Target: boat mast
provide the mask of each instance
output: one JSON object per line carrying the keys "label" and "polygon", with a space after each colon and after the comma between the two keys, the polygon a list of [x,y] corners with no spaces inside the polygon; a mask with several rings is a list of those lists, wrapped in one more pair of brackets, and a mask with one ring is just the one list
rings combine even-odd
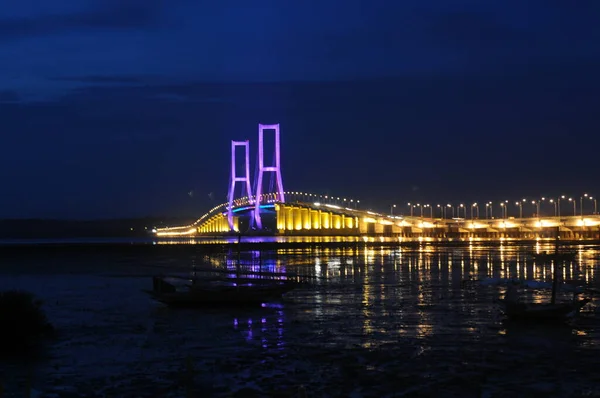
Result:
{"label": "boat mast", "polygon": [[242,235],[240,231],[238,234],[237,254],[236,271],[236,282],[239,286],[240,280],[241,266],[240,261],[241,263],[241,241]]}
{"label": "boat mast", "polygon": [[552,291],[551,300],[551,304],[554,305],[556,301],[556,295],[558,287],[558,279],[559,271],[558,269],[561,263],[559,255],[559,243],[560,239],[559,232],[557,234],[555,244],[553,275]]}

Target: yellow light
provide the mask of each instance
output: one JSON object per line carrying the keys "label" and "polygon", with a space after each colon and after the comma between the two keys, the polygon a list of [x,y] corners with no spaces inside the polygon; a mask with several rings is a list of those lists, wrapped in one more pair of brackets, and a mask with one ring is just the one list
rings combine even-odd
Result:
{"label": "yellow light", "polygon": [[157,236],[180,236],[191,235],[195,233],[196,232],[196,228],[191,228],[191,229],[184,231],[171,231],[157,232]]}

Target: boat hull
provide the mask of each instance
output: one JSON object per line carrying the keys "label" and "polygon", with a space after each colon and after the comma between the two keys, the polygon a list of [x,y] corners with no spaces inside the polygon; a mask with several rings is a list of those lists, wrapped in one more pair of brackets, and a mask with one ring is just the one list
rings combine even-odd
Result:
{"label": "boat hull", "polygon": [[287,283],[268,286],[243,286],[193,287],[185,291],[172,291],[162,292],[154,290],[147,290],[145,291],[155,300],[171,307],[186,308],[195,308],[225,306],[258,306],[263,303],[282,299],[283,295],[296,287],[292,284]]}
{"label": "boat hull", "polygon": [[569,320],[578,314],[581,309],[589,300],[582,300],[571,303],[549,304],[545,304],[539,303],[531,304],[508,302],[500,299],[499,303],[506,317],[511,320],[528,321],[540,321],[549,322],[558,321],[560,322]]}
{"label": "boat hull", "polygon": [[561,262],[565,261],[568,262],[575,261],[577,257],[577,252],[560,252],[558,253],[533,253],[532,258],[536,261],[544,262],[548,262],[552,261]]}

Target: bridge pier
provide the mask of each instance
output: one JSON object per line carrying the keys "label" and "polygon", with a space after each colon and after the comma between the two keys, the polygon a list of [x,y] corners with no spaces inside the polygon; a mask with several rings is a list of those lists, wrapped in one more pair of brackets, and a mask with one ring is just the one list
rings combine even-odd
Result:
{"label": "bridge pier", "polygon": [[277,222],[277,229],[280,234],[288,234],[292,233],[325,235],[329,234],[356,235],[360,234],[357,218],[339,213],[306,207],[298,204],[294,205],[279,203],[275,207]]}

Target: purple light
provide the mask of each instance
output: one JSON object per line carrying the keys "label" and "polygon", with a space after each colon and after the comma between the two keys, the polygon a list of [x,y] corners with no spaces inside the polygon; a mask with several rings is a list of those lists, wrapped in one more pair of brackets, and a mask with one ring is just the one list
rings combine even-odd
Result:
{"label": "purple light", "polygon": [[[250,183],[249,162],[249,140],[244,141],[231,141],[231,177],[228,198],[228,221],[230,230],[234,230],[233,219],[233,201],[236,182],[245,182],[246,184],[247,195],[250,199],[252,192]],[[245,175],[239,178],[236,174],[236,159],[235,150],[237,146],[241,146],[245,147]]]}
{"label": "purple light", "polygon": [[[262,229],[262,223],[260,215],[260,206],[262,191],[263,172],[274,172],[276,175],[277,195],[280,202],[285,202],[280,163],[280,133],[279,124],[267,125],[259,124],[259,152],[258,156],[259,166],[256,192],[255,211],[255,220],[257,229]],[[275,130],[275,165],[264,167],[264,130]]]}

